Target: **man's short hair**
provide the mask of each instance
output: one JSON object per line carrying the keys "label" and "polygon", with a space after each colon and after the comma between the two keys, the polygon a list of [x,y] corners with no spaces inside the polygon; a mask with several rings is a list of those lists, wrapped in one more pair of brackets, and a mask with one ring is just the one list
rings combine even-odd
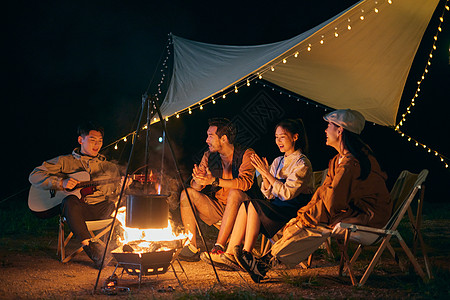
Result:
{"label": "man's short hair", "polygon": [[217,134],[220,139],[223,135],[226,135],[230,144],[234,144],[237,133],[237,130],[235,125],[229,120],[225,118],[212,118],[208,120],[209,127],[210,126],[216,126],[217,128],[216,134]]}
{"label": "man's short hair", "polygon": [[104,136],[104,131],[103,127],[100,126],[91,121],[86,121],[88,122],[84,122],[78,126],[78,130],[77,131],[78,135],[84,137],[88,135],[91,130],[97,131],[101,133],[102,137]]}

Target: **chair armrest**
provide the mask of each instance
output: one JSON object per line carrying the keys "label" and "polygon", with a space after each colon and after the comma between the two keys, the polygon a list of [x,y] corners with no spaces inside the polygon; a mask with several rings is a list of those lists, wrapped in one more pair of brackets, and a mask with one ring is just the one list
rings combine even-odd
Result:
{"label": "chair armrest", "polygon": [[388,230],[376,228],[366,226],[358,225],[347,223],[339,223],[334,227],[339,227],[344,229],[348,229],[352,232],[360,231],[363,232],[367,232],[377,234],[392,234],[394,233],[390,230]]}

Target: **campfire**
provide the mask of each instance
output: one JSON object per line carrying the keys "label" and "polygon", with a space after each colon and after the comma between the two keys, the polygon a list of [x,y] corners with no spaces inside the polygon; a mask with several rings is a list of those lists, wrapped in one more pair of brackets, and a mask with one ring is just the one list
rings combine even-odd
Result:
{"label": "campfire", "polygon": [[133,227],[129,227],[127,221],[133,218],[128,215],[125,207],[119,209],[117,218],[123,230],[123,235],[119,240],[120,246],[111,252],[117,261],[119,266],[123,267],[126,272],[131,275],[146,275],[161,274],[166,272],[171,262],[175,259],[179,252],[189,240],[190,236],[183,233],[175,233],[171,222],[167,217],[166,222],[167,226],[163,228],[135,228],[135,222],[131,222]]}

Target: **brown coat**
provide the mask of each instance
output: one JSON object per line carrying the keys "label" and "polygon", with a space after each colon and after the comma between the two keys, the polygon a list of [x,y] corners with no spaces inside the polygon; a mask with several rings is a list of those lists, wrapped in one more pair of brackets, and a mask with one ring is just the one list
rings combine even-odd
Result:
{"label": "brown coat", "polygon": [[386,174],[382,172],[377,161],[373,156],[369,156],[371,164],[371,171],[368,177],[364,180],[357,179],[360,175],[360,165],[357,159],[350,155],[344,158],[339,165],[339,155],[337,155],[330,161],[327,176],[323,184],[318,188],[310,202],[299,210],[297,218],[306,226],[314,226],[321,223],[333,226],[339,222],[345,222],[371,226],[381,228],[385,225],[390,217],[392,208],[392,202],[388,191],[385,184]]}

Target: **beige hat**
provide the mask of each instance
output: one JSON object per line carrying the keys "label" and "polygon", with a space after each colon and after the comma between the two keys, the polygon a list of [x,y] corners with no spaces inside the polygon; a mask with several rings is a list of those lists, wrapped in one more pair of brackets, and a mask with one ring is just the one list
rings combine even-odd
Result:
{"label": "beige hat", "polygon": [[323,117],[325,121],[331,122],[342,127],[347,130],[354,133],[359,134],[361,133],[364,127],[365,123],[365,119],[363,115],[359,112],[355,110],[347,109],[337,110],[332,112],[328,114]]}

